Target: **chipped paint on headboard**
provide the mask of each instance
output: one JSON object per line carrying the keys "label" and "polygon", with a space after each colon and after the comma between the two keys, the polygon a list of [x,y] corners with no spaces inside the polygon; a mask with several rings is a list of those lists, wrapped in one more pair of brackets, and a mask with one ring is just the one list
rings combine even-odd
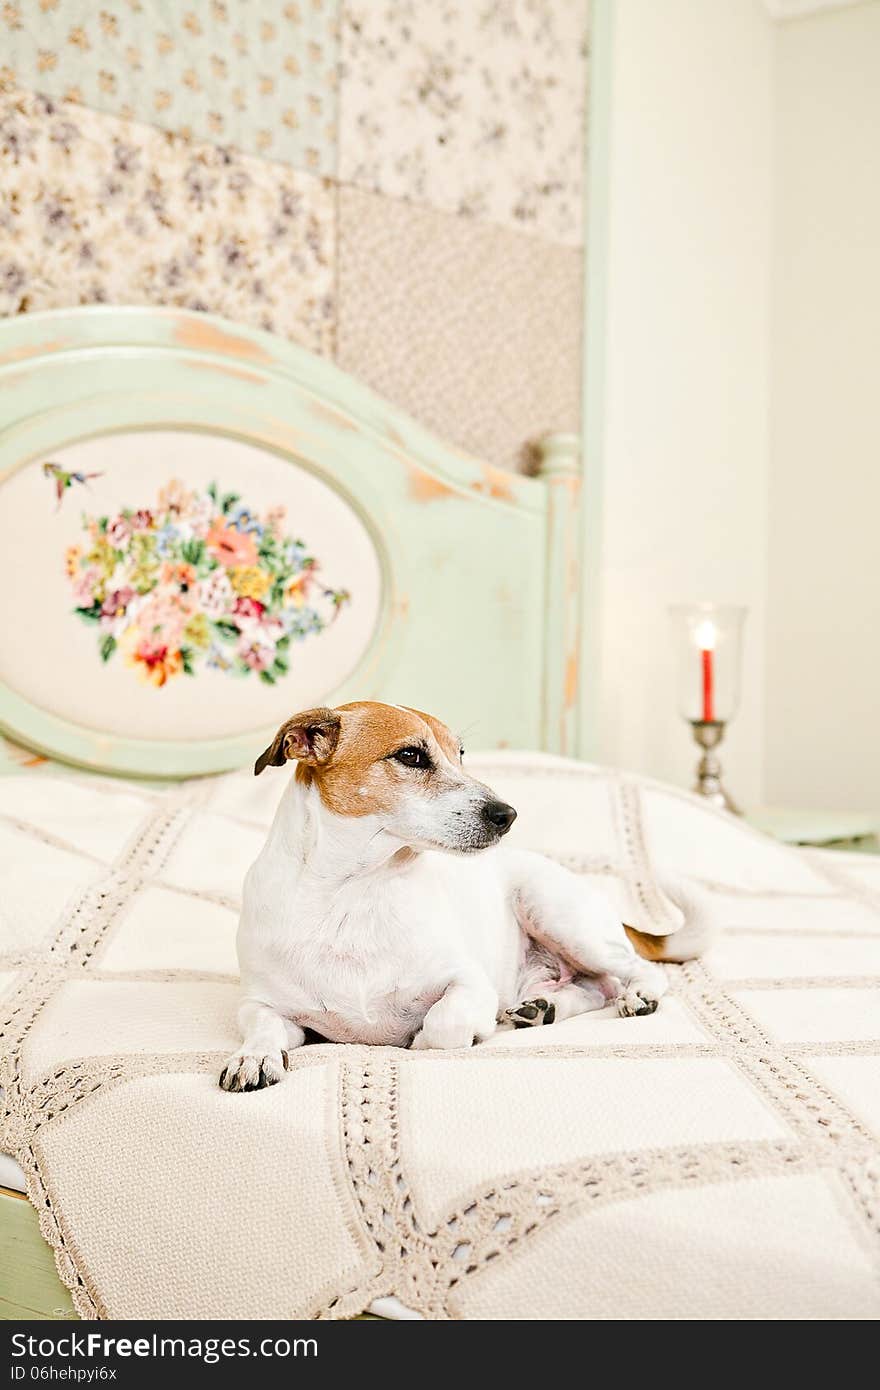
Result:
{"label": "chipped paint on headboard", "polygon": [[204,315],[170,310],[97,307],[30,315],[0,325],[0,502],[4,542],[0,552],[0,725],[9,736],[51,756],[105,771],[160,778],[215,771],[244,764],[294,707],[372,697],[429,709],[457,729],[471,746],[576,751],[577,719],[579,439],[554,435],[543,441],[537,478],[507,473],[444,444],[347,374],[290,343]]}

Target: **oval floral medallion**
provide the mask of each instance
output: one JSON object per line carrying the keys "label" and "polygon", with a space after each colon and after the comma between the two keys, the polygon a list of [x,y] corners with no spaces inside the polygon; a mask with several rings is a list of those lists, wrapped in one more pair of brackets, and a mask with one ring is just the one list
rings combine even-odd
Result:
{"label": "oval floral medallion", "polygon": [[[159,690],[179,675],[196,676],[204,667],[239,677],[257,676],[270,685],[289,672],[293,646],[330,625],[351,597],[348,589],[330,586],[322,577],[320,561],[301,536],[289,532],[284,505],[273,505],[261,515],[245,503],[237,491],[223,491],[214,480],[201,491],[172,478],[150,504],[124,508],[115,515],[82,514],[82,539],[66,549],[65,564],[76,615],[96,630],[96,649],[104,662],[120,657],[144,680]],[[57,463],[47,462],[43,473],[54,483],[59,507],[71,487],[88,479],[65,472]]]}
{"label": "oval floral medallion", "polygon": [[306,465],[250,442],[201,430],[159,429],[122,431],[57,447],[9,473],[0,484],[0,507],[7,519],[0,562],[0,681],[29,705],[101,737],[192,744],[246,736],[336,695],[362,662],[379,629],[383,603],[382,568],[374,537],[347,498]]}

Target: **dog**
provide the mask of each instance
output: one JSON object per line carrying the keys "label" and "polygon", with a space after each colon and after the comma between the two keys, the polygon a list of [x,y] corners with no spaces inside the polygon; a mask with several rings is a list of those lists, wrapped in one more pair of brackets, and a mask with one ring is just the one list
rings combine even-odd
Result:
{"label": "dog", "polygon": [[700,951],[702,932],[686,925],[668,938],[649,936],[621,924],[604,894],[570,871],[539,854],[501,845],[517,812],[466,772],[460,740],[438,719],[411,708],[370,701],[304,711],[285,722],[253,770],[296,764],[262,851],[246,875],[237,944],[244,998],[239,1013],[243,1044],[225,1063],[219,1083],[227,1091],[250,1091],[279,1083],[308,1030],[329,1041],[431,1049],[465,1049],[488,1038],[500,1024],[519,1027],[550,1023],[613,1003],[622,1017],[651,1014],[668,986],[659,960],[686,959]]}

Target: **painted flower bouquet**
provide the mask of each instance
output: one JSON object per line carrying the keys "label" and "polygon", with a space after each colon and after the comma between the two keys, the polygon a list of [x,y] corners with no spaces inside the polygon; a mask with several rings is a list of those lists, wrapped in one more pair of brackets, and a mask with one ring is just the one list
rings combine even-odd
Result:
{"label": "painted flower bouquet", "polygon": [[127,663],[146,681],[159,688],[180,674],[195,676],[202,666],[234,676],[256,675],[271,685],[288,672],[291,645],[324,630],[351,598],[347,590],[329,588],[319,579],[319,563],[302,541],[284,533],[284,507],[270,508],[263,517],[243,505],[235,492],[223,494],[213,482],[205,491],[190,491],[176,479],[160,490],[155,508],[123,509],[117,516],[82,516],[86,541],[68,548],[65,562],[78,617],[97,629],[98,650],[105,663],[119,650]]}

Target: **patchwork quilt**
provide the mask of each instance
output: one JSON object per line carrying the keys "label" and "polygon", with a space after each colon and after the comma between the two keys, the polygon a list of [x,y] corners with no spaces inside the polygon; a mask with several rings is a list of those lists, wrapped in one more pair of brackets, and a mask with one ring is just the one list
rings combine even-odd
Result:
{"label": "patchwork quilt", "polygon": [[520,810],[513,836],[605,886],[627,921],[652,932],[672,930],[681,919],[664,890],[677,879],[704,896],[720,934],[702,961],[668,968],[672,989],[652,1017],[620,1020],[608,1009],[542,1028],[500,1033],[470,1051],[439,1053],[317,1044],[296,1052],[280,1086],[240,1096],[217,1088],[219,1065],[237,1043],[236,916],[242,875],[259,850],[288,773],[257,779],[243,772],[159,790],[66,773],[52,766],[0,779],[0,1078],[4,1096],[0,1148],[17,1158],[62,1276],[83,1318],[345,1318],[388,1296],[413,1317],[469,1319],[860,1319],[879,1315],[878,1224],[880,1217],[880,857],[788,849],[682,792],[644,779],[546,756],[506,753],[468,759],[473,770]]}

